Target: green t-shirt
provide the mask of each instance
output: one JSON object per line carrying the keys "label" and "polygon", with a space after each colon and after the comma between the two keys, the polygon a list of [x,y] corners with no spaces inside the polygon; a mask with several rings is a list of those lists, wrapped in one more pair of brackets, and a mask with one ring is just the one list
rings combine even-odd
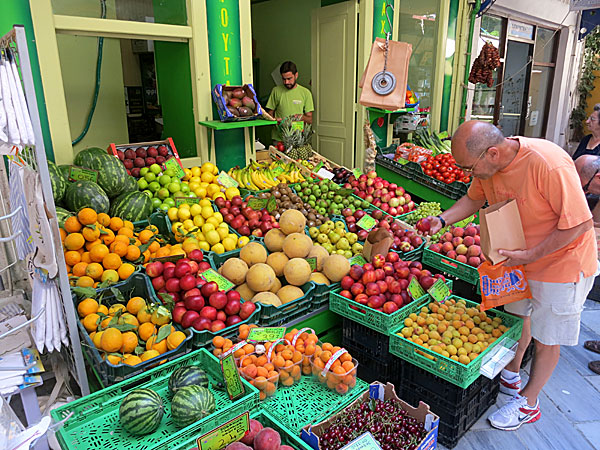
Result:
{"label": "green t-shirt", "polygon": [[[294,115],[301,114],[305,114],[314,111],[314,107],[312,93],[306,88],[298,84],[295,88],[289,89],[282,85],[274,87],[267,102],[266,109],[273,110],[275,118],[283,118]],[[272,139],[279,141],[281,137],[277,127],[274,127],[272,134]]]}

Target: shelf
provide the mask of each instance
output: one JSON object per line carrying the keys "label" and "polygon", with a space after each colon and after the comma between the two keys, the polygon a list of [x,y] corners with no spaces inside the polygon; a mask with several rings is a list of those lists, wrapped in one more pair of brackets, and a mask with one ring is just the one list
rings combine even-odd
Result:
{"label": "shelf", "polygon": [[206,127],[217,131],[234,129],[254,127],[270,125],[276,125],[278,121],[272,121],[261,119],[257,120],[251,120],[235,122],[222,122],[218,120],[206,121],[200,121],[199,124]]}
{"label": "shelf", "polygon": [[406,108],[394,111],[385,110],[377,108],[369,107],[367,107],[367,110],[377,113],[382,114],[401,114],[414,112],[416,111],[416,107],[410,108]]}

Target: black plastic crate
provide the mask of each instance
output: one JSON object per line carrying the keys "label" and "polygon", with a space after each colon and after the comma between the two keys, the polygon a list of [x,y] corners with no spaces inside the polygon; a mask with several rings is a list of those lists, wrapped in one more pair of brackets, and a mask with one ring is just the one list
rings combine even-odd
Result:
{"label": "black plastic crate", "polygon": [[600,302],[600,276],[597,276],[594,281],[594,283],[592,289],[589,293],[588,295],[588,299],[595,301]]}
{"label": "black plastic crate", "polygon": [[525,367],[530,360],[532,360],[535,350],[535,345],[533,339],[532,339],[525,352],[522,360],[521,367],[521,368]]}
{"label": "black plastic crate", "polygon": [[355,343],[346,339],[342,339],[342,347],[349,351],[351,355],[359,361],[358,370],[358,377],[363,380],[369,383],[377,381],[384,383],[389,382],[398,386],[401,381],[401,368],[404,361],[389,353],[386,357],[372,357],[371,354],[360,350],[359,346],[355,346]]}
{"label": "black plastic crate", "polygon": [[[360,355],[366,354],[376,358],[391,356],[389,352],[389,336],[378,332],[348,318],[343,318],[343,342],[351,342],[356,350],[357,349]],[[358,359],[360,363],[360,358],[356,358]]]}

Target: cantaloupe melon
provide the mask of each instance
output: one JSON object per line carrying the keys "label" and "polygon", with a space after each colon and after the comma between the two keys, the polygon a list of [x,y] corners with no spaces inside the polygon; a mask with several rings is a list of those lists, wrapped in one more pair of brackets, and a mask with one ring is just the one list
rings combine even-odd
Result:
{"label": "cantaloupe melon", "polygon": [[286,237],[283,243],[283,252],[290,258],[306,258],[313,246],[313,243],[310,237],[303,233],[292,233]]}
{"label": "cantaloupe melon", "polygon": [[221,274],[236,285],[240,285],[245,282],[246,276],[248,270],[248,266],[246,262],[239,258],[231,258],[226,260],[221,269]]}
{"label": "cantaloupe melon", "polygon": [[324,284],[329,285],[330,281],[323,273],[319,272],[313,272],[310,277],[310,281],[312,281],[318,284]]}
{"label": "cantaloupe melon", "polygon": [[266,305],[281,306],[281,301],[277,295],[271,292],[259,292],[250,300],[254,303],[261,303]]}
{"label": "cantaloupe melon", "polygon": [[283,269],[285,265],[290,259],[282,252],[274,252],[269,255],[266,262],[268,265],[272,267],[275,273],[278,277],[283,275]]}
{"label": "cantaloupe melon", "polygon": [[276,278],[276,276],[272,268],[266,264],[258,263],[251,266],[246,276],[246,283],[250,289],[256,292],[261,292],[270,290],[274,283]]}
{"label": "cantaloupe melon", "polygon": [[240,251],[240,258],[246,262],[249,268],[250,267],[255,264],[262,263],[266,263],[267,257],[267,251],[265,247],[261,244],[257,242],[250,242],[243,247]]}
{"label": "cantaloupe melon", "polygon": [[279,219],[279,223],[281,231],[287,235],[294,233],[303,233],[306,225],[306,218],[300,211],[293,209],[288,209],[281,215]]}
{"label": "cantaloupe melon", "polygon": [[280,289],[277,293],[277,295],[280,299],[283,305],[284,304],[288,303],[302,297],[305,293],[299,287],[291,285],[286,285]]}
{"label": "cantaloupe melon", "polygon": [[325,248],[320,245],[313,245],[307,257],[316,257],[317,261],[316,270],[318,271],[322,271],[324,259],[329,256],[329,252]]}
{"label": "cantaloupe melon", "polygon": [[286,236],[279,228],[273,228],[266,233],[264,237],[264,241],[265,245],[270,252],[277,252],[282,251],[283,242]]}
{"label": "cantaloupe melon", "polygon": [[309,264],[305,259],[299,258],[294,258],[287,262],[284,268],[284,275],[287,282],[292,285],[299,286],[309,281],[310,277],[312,271]]}
{"label": "cantaloupe melon", "polygon": [[326,277],[333,282],[341,281],[342,278],[349,273],[350,268],[350,264],[347,258],[342,255],[337,254],[333,254],[325,258],[323,266],[323,272]]}

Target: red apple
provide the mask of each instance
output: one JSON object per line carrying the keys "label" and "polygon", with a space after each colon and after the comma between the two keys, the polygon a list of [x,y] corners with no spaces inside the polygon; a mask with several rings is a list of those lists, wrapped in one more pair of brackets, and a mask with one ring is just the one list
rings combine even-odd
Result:
{"label": "red apple", "polygon": [[203,261],[199,262],[199,267],[198,272],[201,273],[210,268],[210,263],[206,261]]}
{"label": "red apple", "polygon": [[181,320],[181,324],[184,328],[188,328],[191,327],[193,322],[200,317],[198,312],[191,310],[187,310],[183,315]]}
{"label": "red apple", "polygon": [[356,296],[364,292],[364,285],[363,285],[360,283],[355,283],[351,286],[350,290],[353,295]]}
{"label": "red apple", "polygon": [[174,273],[175,271],[175,267],[173,266],[167,266],[169,267],[164,267],[163,276],[165,280],[167,280],[175,277]]}
{"label": "red apple", "polygon": [[340,295],[343,297],[347,298],[351,300],[353,299],[353,296],[351,292],[347,290],[343,290],[339,292],[339,296]]}
{"label": "red apple", "polygon": [[204,317],[212,321],[216,320],[217,315],[217,311],[214,307],[210,306],[204,306],[201,310],[200,312],[200,316]]}
{"label": "red apple", "polygon": [[215,333],[225,328],[226,328],[226,324],[222,321],[220,320],[216,320],[212,322],[210,330],[211,330],[211,332]]}
{"label": "red apple", "polygon": [[341,281],[341,286],[343,290],[349,290],[354,283],[354,279],[351,277],[347,275],[348,276],[344,276]]}
{"label": "red apple", "polygon": [[191,273],[191,269],[190,265],[186,262],[181,262],[181,260],[176,264],[175,269],[175,273],[174,271],[175,277],[182,279],[185,275]]}
{"label": "red apple", "polygon": [[224,309],[225,313],[230,316],[236,315],[240,312],[241,308],[241,303],[240,299],[229,299]]}
{"label": "red apple", "polygon": [[187,291],[193,289],[196,285],[196,278],[195,276],[191,274],[187,274],[182,277],[179,281],[179,285],[181,290]]}
{"label": "red apple", "polygon": [[391,314],[395,312],[399,309],[397,304],[392,301],[388,301],[383,304],[383,311],[387,314]]}
{"label": "red apple", "polygon": [[256,305],[250,301],[246,301],[241,304],[241,307],[239,315],[242,320],[245,320],[253,314],[256,309]]}
{"label": "red apple", "polygon": [[172,317],[174,322],[181,325],[184,314],[188,311],[187,310],[185,306],[175,306],[172,313]]}
{"label": "red apple", "polygon": [[196,331],[210,330],[212,321],[204,317],[199,317],[193,322],[192,326]]}
{"label": "red apple", "polygon": [[375,268],[382,268],[385,262],[385,257],[382,255],[378,254],[372,257],[372,263]]}
{"label": "red apple", "polygon": [[226,293],[222,291],[218,291],[218,292],[211,294],[208,301],[210,305],[217,309],[222,309],[226,306],[228,301]]}
{"label": "red apple", "polygon": [[216,319],[217,321],[221,321],[225,322],[227,318],[227,314],[223,311],[218,309]]}
{"label": "red apple", "polygon": [[201,287],[201,291],[202,295],[206,298],[208,298],[213,294],[217,292],[218,292],[219,288],[216,282],[212,281],[208,282]]}
{"label": "red apple", "polygon": [[152,285],[156,291],[159,291],[165,287],[166,283],[164,277],[161,275],[156,277],[151,280]]}
{"label": "red apple", "polygon": [[203,297],[199,295],[193,295],[195,296],[191,296],[184,299],[185,306],[188,310],[201,311],[202,309],[205,305],[205,301]]}
{"label": "red apple", "polygon": [[171,278],[166,281],[166,285],[165,286],[168,292],[178,292],[180,289],[180,280],[177,278]]}
{"label": "red apple", "polygon": [[150,277],[154,278],[159,276],[163,273],[164,267],[163,263],[159,261],[155,261],[150,263],[146,266],[146,274]]}
{"label": "red apple", "polygon": [[379,285],[375,282],[370,282],[366,284],[366,286],[365,293],[369,296],[379,295],[380,291]]}
{"label": "red apple", "polygon": [[362,294],[358,294],[354,300],[359,303],[365,305],[368,303],[368,299],[369,299],[368,295],[361,293]]}
{"label": "red apple", "polygon": [[238,323],[242,322],[242,319],[237,315],[229,315],[231,316],[227,317],[226,324],[227,327],[238,324]]}
{"label": "red apple", "polygon": [[355,264],[350,269],[349,275],[352,279],[356,281],[360,280],[363,275],[364,272],[363,267],[360,266]]}

